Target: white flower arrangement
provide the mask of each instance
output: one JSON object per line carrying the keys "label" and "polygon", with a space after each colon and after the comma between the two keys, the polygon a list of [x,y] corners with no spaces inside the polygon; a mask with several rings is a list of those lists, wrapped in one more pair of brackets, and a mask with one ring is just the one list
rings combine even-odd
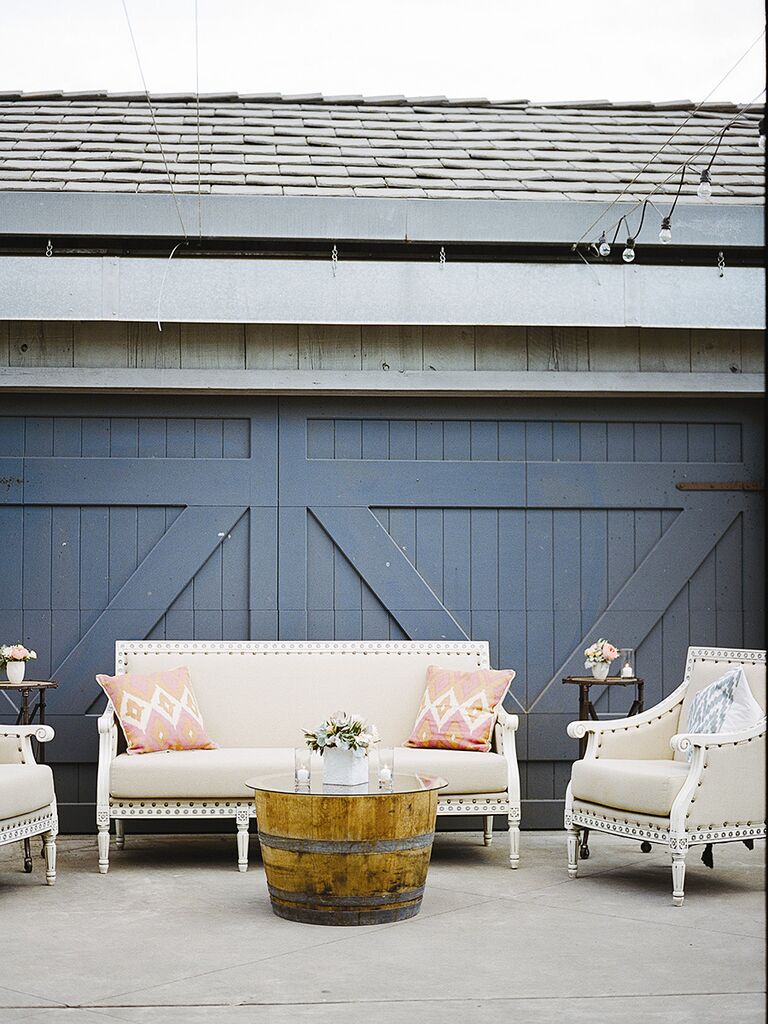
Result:
{"label": "white flower arrangement", "polygon": [[585,668],[589,669],[595,665],[604,664],[609,664],[619,656],[619,650],[612,644],[602,637],[588,647],[584,652],[585,658]]}
{"label": "white flower arrangement", "polygon": [[12,662],[26,662],[37,658],[36,652],[27,648],[21,644],[17,643],[12,645],[4,645],[0,646],[0,667]]}
{"label": "white flower arrangement", "polygon": [[366,757],[369,748],[380,739],[375,725],[371,725],[360,715],[336,711],[315,730],[303,730],[306,744],[312,750],[323,754],[324,750],[331,748],[350,751],[357,757]]}

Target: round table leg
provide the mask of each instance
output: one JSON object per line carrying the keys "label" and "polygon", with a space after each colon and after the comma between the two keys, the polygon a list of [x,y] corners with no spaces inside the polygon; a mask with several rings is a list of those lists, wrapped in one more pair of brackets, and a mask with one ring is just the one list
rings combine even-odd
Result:
{"label": "round table leg", "polygon": [[31,852],[30,840],[28,838],[24,840],[24,871],[27,873],[31,873],[33,868],[33,864]]}

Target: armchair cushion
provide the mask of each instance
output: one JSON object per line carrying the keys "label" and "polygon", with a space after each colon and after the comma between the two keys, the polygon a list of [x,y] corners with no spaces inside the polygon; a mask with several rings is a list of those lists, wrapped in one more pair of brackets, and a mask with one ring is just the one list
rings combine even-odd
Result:
{"label": "armchair cushion", "polygon": [[0,820],[15,818],[28,814],[51,804],[54,799],[54,789],[51,769],[47,765],[27,764],[0,764]]}
{"label": "armchair cushion", "polygon": [[689,764],[668,759],[660,760],[639,760],[596,758],[588,758],[574,763],[572,771],[572,791],[574,799],[630,812],[668,817],[674,800],[685,782],[689,769]]}
{"label": "armchair cushion", "polygon": [[[685,732],[695,734],[736,733],[749,729],[758,724],[764,716],[760,706],[752,694],[742,666],[726,672],[723,676],[695,694],[688,709],[688,717]],[[689,749],[687,755],[689,761],[693,751]]]}

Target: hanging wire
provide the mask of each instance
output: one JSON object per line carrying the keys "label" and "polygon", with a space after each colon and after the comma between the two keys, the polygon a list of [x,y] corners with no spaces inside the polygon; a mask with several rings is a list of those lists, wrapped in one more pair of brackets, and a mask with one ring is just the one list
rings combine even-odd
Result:
{"label": "hanging wire", "polygon": [[[692,164],[696,158],[709,148],[714,138],[718,138],[739,119],[744,112],[755,104],[765,92],[765,87],[739,109],[724,128],[715,133],[692,154],[686,156],[686,161],[674,168],[662,181],[657,183],[646,196],[635,200],[633,209],[620,217],[618,222],[610,226],[609,231],[615,226],[617,230],[623,220],[626,223],[626,218],[630,216],[639,205],[650,201],[654,195],[679,173]],[[575,251],[579,243],[575,243],[570,247]]]}
{"label": "hanging wire", "polygon": [[151,102],[148,89],[127,6],[126,0],[121,0],[133,48],[153,126],[160,150],[169,184],[185,242],[188,238],[179,203],[174,187],[165,151],[161,139],[153,106]]}
{"label": "hanging wire", "polygon": [[197,134],[197,175],[198,193],[197,197],[198,217],[198,233],[200,241],[202,241],[202,211],[201,188],[201,146],[199,68],[199,31],[198,8],[198,0],[195,0],[194,7],[195,42],[195,82]]}
{"label": "hanging wire", "polygon": [[165,265],[157,302],[157,322],[158,330],[162,332],[160,313],[161,302],[168,273],[172,259],[177,250],[185,242],[178,242],[173,248]]}
{"label": "hanging wire", "polygon": [[765,34],[765,27],[756,38],[720,80],[694,108],[663,144],[650,158],[624,188],[619,195],[614,198],[600,215],[587,228],[574,244],[578,245],[584,239],[612,208],[617,203],[621,200],[626,193],[657,158],[673,141],[676,137],[698,112],[709,99],[757,45]]}

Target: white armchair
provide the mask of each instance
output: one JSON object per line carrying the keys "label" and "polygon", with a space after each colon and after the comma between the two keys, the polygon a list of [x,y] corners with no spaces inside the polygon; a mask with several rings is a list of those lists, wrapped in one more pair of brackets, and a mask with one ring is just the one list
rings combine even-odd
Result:
{"label": "white armchair", "polygon": [[682,906],[684,898],[685,857],[690,846],[765,838],[765,717],[755,728],[732,734],[695,735],[684,732],[690,704],[696,693],[724,674],[731,667],[742,666],[754,696],[765,712],[766,704],[765,651],[690,647],[683,682],[670,696],[648,711],[630,718],[601,722],[572,722],[568,727],[569,737],[588,737],[584,759],[575,762],[566,795],[565,808],[569,877],[577,877],[580,830],[586,829],[607,832],[642,842],[668,846],[672,858],[673,904]]}
{"label": "white armchair", "polygon": [[48,766],[36,764],[31,741],[33,737],[43,743],[53,738],[54,730],[45,725],[12,726],[0,725],[0,845],[16,842],[39,834],[43,837],[46,865],[46,882],[51,886],[56,880],[56,848],[55,841],[58,830],[58,823],[52,773]]}

